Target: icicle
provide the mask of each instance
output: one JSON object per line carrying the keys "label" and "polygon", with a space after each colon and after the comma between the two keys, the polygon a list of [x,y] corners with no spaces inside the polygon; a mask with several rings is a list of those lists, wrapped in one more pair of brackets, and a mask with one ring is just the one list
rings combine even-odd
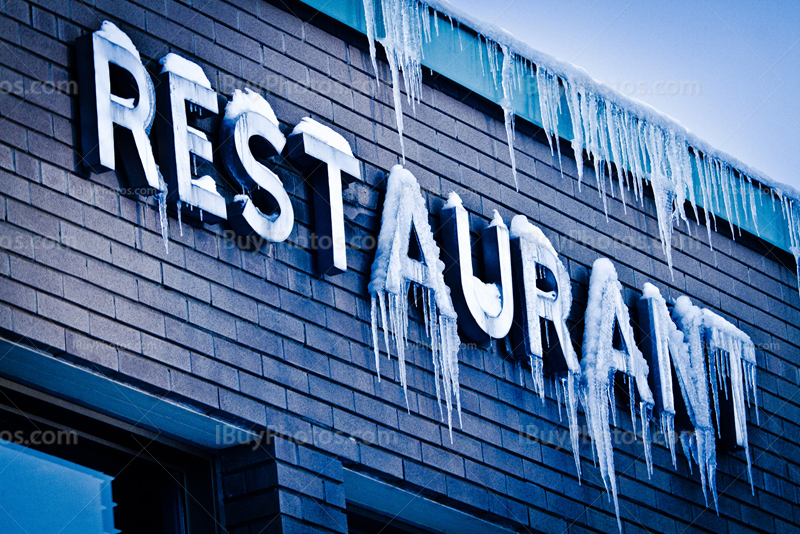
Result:
{"label": "icicle", "polygon": [[160,225],[161,233],[166,253],[169,253],[168,244],[169,246],[169,226],[166,202],[168,191],[167,186],[159,170],[159,182],[161,189],[160,191],[156,196],[158,204]]}
{"label": "icicle", "polygon": [[182,237],[183,236],[182,223],[182,204],[180,200],[178,200],[177,203],[177,216],[179,227],[180,236]]}
{"label": "icicle", "polygon": [[757,211],[755,200],[755,188],[752,183],[751,178],[747,177],[750,195],[750,205],[753,224],[756,230],[756,234],[760,235],[757,222],[758,222]]}
{"label": "icicle", "polygon": [[559,160],[559,166],[561,170],[561,158],[558,127],[558,116],[561,110],[561,101],[558,77],[550,73],[542,66],[538,66],[536,73],[537,84],[543,127],[546,136],[551,150],[551,155],[553,155],[553,142],[555,142]]}
{"label": "icicle", "polygon": [[511,165],[516,190],[519,191],[517,174],[515,161],[514,144],[515,131],[514,130],[514,112],[511,106],[512,63],[513,59],[509,50],[504,44],[502,47],[503,56],[502,75],[502,85],[503,97],[501,104],[504,114],[504,119]]}
{"label": "icicle", "polygon": [[380,83],[377,65],[375,42],[375,25],[374,0],[363,0],[363,4],[365,12],[366,26],[366,33],[368,40],[370,55],[374,73],[376,80],[376,91],[380,91]]}
{"label": "icicle", "polygon": [[380,368],[379,348],[377,343],[378,337],[378,313],[376,303],[376,298],[373,294],[371,297],[371,328],[373,340],[374,355],[375,357],[376,372],[379,382],[381,381]]}

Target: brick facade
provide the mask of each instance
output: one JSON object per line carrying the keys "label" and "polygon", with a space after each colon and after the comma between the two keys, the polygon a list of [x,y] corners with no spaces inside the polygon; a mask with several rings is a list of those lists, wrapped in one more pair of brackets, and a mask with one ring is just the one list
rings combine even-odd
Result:
{"label": "brick facade", "polygon": [[[266,525],[286,531],[347,531],[342,466],[374,475],[401,487],[519,531],[615,532],[614,506],[606,498],[587,438],[582,443],[583,485],[578,485],[564,422],[550,391],[544,405],[534,396],[528,368],[520,369],[496,343],[489,350],[465,345],[459,353],[464,429],[454,431],[452,444],[436,405],[432,364],[419,316],[409,323],[409,411],[404,402],[396,361],[382,361],[380,382],[374,372],[367,286],[373,254],[369,237],[377,238],[387,171],[400,159],[387,65],[379,62],[381,86],[377,92],[365,38],[298,4],[259,0],[182,3],[176,0],[9,2],[0,12],[0,81],[12,82],[0,94],[0,246],[0,329],[10,336],[122,381],[187,402],[220,417],[269,429],[279,435],[257,452],[244,447],[221,454],[224,518],[234,532],[257,532]],[[673,279],[662,255],[652,197],[641,206],[610,200],[607,221],[589,166],[580,188],[571,154],[564,145],[563,176],[539,129],[518,121],[516,155],[520,190],[514,189],[501,110],[438,77],[426,74],[421,104],[404,116],[407,165],[421,184],[435,228],[447,193],[457,191],[469,212],[473,230],[484,227],[496,208],[507,221],[522,213],[543,229],[571,272],[574,300],[571,322],[576,348],[580,347],[590,265],[600,256],[612,258],[633,312],[644,282],[654,282],[668,299],[684,294],[719,313],[751,336],[757,347],[761,426],[748,414],[755,494],[750,495],[743,452],[719,453],[720,516],[704,506],[699,478],[680,455],[674,470],[666,447],[654,445],[655,473],[648,479],[641,441],[621,439],[614,450],[625,532],[794,532],[800,519],[800,406],[796,398],[800,377],[800,302],[792,259],[747,237],[730,239],[721,220],[710,251],[702,225],[675,229]],[[257,87],[273,107],[286,132],[304,116],[311,116],[342,133],[363,165],[363,179],[344,191],[349,270],[342,275],[318,277],[310,244],[313,227],[310,187],[286,161],[278,170],[295,208],[295,227],[287,242],[252,251],[238,249],[226,226],[184,222],[182,236],[173,216],[168,255],[162,242],[156,207],[152,200],[122,195],[116,174],[88,174],[81,165],[76,80],[75,38],[97,29],[108,18],[131,37],[152,75],[160,57],[172,51],[200,64],[216,90],[229,97],[235,88]],[[625,437],[632,432],[626,406],[618,404],[617,420]]]}

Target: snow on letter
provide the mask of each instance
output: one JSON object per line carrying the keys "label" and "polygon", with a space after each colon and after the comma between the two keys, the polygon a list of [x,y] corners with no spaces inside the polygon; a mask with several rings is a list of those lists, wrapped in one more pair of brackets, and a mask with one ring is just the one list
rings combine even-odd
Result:
{"label": "snow on letter", "polygon": [[[577,426],[577,384],[580,374],[580,365],[574,350],[566,322],[572,305],[572,294],[569,274],[546,236],[523,215],[517,215],[511,221],[511,250],[515,299],[515,315],[512,334],[515,355],[519,358],[530,358],[535,392],[544,400],[544,356],[546,351],[551,373],[561,375],[559,379],[566,401],[572,447],[579,479],[581,474],[579,451],[579,435]],[[556,337],[550,338],[551,330],[555,330]]]}
{"label": "snow on letter", "polygon": [[[690,354],[693,361],[702,359],[707,366],[718,438],[723,438],[723,429],[720,425],[720,389],[725,397],[722,401],[732,403],[734,431],[729,440],[744,448],[747,462],[748,478],[754,492],[753,486],[747,428],[745,403],[749,404],[751,389],[758,419],[755,347],[749,336],[723,318],[707,309],[701,309],[693,305],[687,297],[680,297],[677,301],[673,314],[688,340]],[[701,454],[699,441],[688,441],[691,452]],[[698,464],[703,458],[697,457]],[[687,443],[682,441],[686,448]]]}
{"label": "snow on letter", "polygon": [[675,464],[674,429],[676,411],[672,378],[672,364],[674,366],[688,415],[694,430],[681,430],[680,438],[686,456],[691,464],[692,455],[699,466],[702,487],[707,506],[709,489],[718,511],[715,477],[716,465],[716,445],[708,389],[708,379],[701,337],[702,314],[700,309],[692,305],[687,297],[681,297],[677,300],[674,315],[680,326],[680,331],[670,316],[666,303],[657,288],[646,282],[639,305],[640,324],[645,330],[642,344],[653,366],[656,406],[660,413],[662,431],[665,435]]}
{"label": "snow on letter", "polygon": [[[227,219],[225,199],[217,193],[213,177],[205,175],[196,180],[192,178],[193,156],[211,163],[213,159],[213,148],[204,133],[188,125],[187,103],[192,116],[201,117],[205,109],[206,115],[218,113],[217,95],[210,87],[209,81],[199,66],[171,52],[161,59],[162,71],[158,76],[157,105],[158,114],[157,125],[159,140],[159,154],[164,176],[173,194],[169,199],[180,213],[184,204],[199,209],[188,211],[202,219],[203,212],[211,216],[207,220],[211,222]],[[202,186],[208,184],[208,189]]]}
{"label": "snow on letter", "polygon": [[[614,267],[610,260],[601,258],[594,262],[589,283],[589,294],[585,319],[582,367],[583,402],[587,421],[606,491],[610,483],[619,528],[622,532],[618,502],[611,433],[609,427],[609,411],[615,419],[614,376],[617,371],[627,374],[631,404],[631,414],[634,432],[636,428],[636,416],[634,380],[640,397],[640,414],[642,421],[642,434],[648,471],[652,474],[651,444],[649,434],[649,415],[654,403],[648,383],[648,365],[635,343],[629,314],[622,298],[621,287]],[[622,344],[618,348],[614,346],[614,332],[618,328]]]}
{"label": "snow on letter", "polygon": [[[156,99],[154,86],[137,50],[127,35],[109,21],[103,21],[100,30],[77,39],[78,56],[90,59],[77,62],[80,102],[81,140],[83,163],[97,172],[116,170],[116,156],[119,155],[126,172],[127,186],[141,195],[154,195],[158,198],[162,237],[168,253],[168,221],[166,209],[167,186],[162,177],[155,161],[149,135],[156,111]],[[112,63],[131,75],[135,86],[122,95],[112,93]],[[138,94],[138,103],[133,97]]]}
{"label": "snow on letter", "polygon": [[[443,279],[444,264],[439,258],[439,248],[434,240],[423,196],[416,178],[400,165],[394,165],[389,175],[375,259],[373,263],[369,287],[372,309],[372,330],[377,373],[380,379],[378,337],[378,314],[382,323],[387,353],[389,355],[389,333],[390,325],[398,358],[401,383],[407,396],[407,385],[405,363],[405,351],[408,316],[409,289],[421,290],[427,334],[430,336],[437,395],[441,411],[440,378],[442,383],[447,409],[448,426],[452,435],[452,408],[451,397],[455,398],[460,424],[461,414],[458,375],[458,352],[460,341],[457,331],[456,317],[449,291]],[[421,262],[409,257],[409,245],[412,238],[412,231],[416,233],[421,253]]]}

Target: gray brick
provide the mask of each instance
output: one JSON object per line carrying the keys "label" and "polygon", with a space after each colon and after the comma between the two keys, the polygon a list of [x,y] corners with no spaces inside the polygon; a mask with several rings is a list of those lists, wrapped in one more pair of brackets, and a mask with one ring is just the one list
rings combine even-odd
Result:
{"label": "gray brick", "polygon": [[89,316],[87,311],[61,299],[52,297],[45,294],[39,294],[37,298],[39,315],[58,323],[66,325],[72,328],[87,332],[89,331]]}
{"label": "gray brick", "polygon": [[81,203],[66,196],[59,192],[39,186],[31,183],[30,188],[31,190],[30,195],[32,204],[43,211],[78,224],[83,224],[83,207]]}
{"label": "gray brick", "polygon": [[167,317],[165,320],[166,326],[166,337],[171,341],[188,347],[193,350],[207,354],[213,354],[213,343],[211,335],[196,328],[184,322]]}
{"label": "gray brick", "polygon": [[265,356],[262,359],[264,376],[270,380],[273,380],[287,387],[307,393],[309,391],[308,378],[308,374],[304,371],[293,366],[271,357]]}
{"label": "gray brick", "polygon": [[168,390],[170,386],[170,380],[169,369],[165,366],[152,360],[131,353],[121,349],[118,354],[119,362],[119,371],[126,375],[142,381],[147,384],[163,389]]}
{"label": "gray brick", "polygon": [[143,254],[142,251],[112,241],[111,245],[112,263],[118,267],[153,281],[160,283],[162,279],[161,270],[161,265],[158,261]]}
{"label": "gray brick", "polygon": [[57,349],[65,350],[65,329],[49,321],[19,310],[13,310],[13,324],[15,332],[31,341],[38,342]]}
{"label": "gray brick", "polygon": [[104,263],[89,259],[88,262],[87,279],[91,282],[116,294],[124,296],[130,299],[137,299],[138,289],[136,279],[128,274]]}
{"label": "gray brick", "polygon": [[141,303],[164,312],[175,317],[185,320],[188,320],[188,312],[187,303],[185,297],[179,293],[165,289],[161,286],[147,282],[143,280],[138,280],[138,299]]}
{"label": "gray brick", "polygon": [[[233,289],[248,296],[274,306],[279,306],[279,296],[278,289],[274,284],[267,282],[263,279],[263,271],[260,277],[254,276],[242,271],[234,270],[232,274],[233,278]],[[261,257],[257,253],[247,254],[247,256]]]}
{"label": "gray brick", "polygon": [[220,397],[218,388],[211,383],[198,379],[180,371],[170,370],[171,386],[171,390],[180,395],[208,406],[219,408]]}
{"label": "gray brick", "polygon": [[403,480],[403,462],[401,458],[397,456],[373,447],[362,444],[360,449],[361,453],[361,461],[364,466],[380,471],[382,474],[392,476]]}
{"label": "gray brick", "polygon": [[26,204],[31,202],[31,197],[30,184],[29,182],[10,173],[0,172],[0,192],[5,196],[14,198]]}
{"label": "gray brick", "polygon": [[354,410],[354,405],[353,392],[348,389],[327,380],[311,375],[308,377],[309,383],[309,390],[312,397],[318,398],[331,403],[335,406],[341,407],[347,409]]}
{"label": "gray brick", "polygon": [[173,367],[188,371],[192,369],[189,351],[174,344],[146,334],[142,334],[142,350],[143,354],[155,360],[166,364]]}
{"label": "gray brick", "polygon": [[286,392],[287,404],[288,409],[292,412],[309,419],[316,424],[329,427],[333,427],[333,414],[331,406],[315,399],[290,390]]}
{"label": "gray brick", "polygon": [[64,245],[107,262],[111,263],[111,251],[110,242],[99,235],[68,223],[61,222],[61,241]]}
{"label": "gray brick", "polygon": [[214,356],[218,359],[224,361],[241,369],[260,375],[262,371],[261,355],[253,351],[229,342],[217,336],[214,340]]}
{"label": "gray brick", "polygon": [[403,463],[405,480],[423,489],[435,492],[442,495],[446,494],[446,474],[438,469],[433,469],[417,463],[405,460]]}
{"label": "gray brick", "polygon": [[266,426],[266,413],[262,404],[239,394],[226,390],[220,390],[220,408],[225,411],[249,421],[254,422],[262,426]]}
{"label": "gray brick", "polygon": [[30,288],[4,277],[0,278],[0,299],[2,301],[35,313],[37,308],[37,301],[36,292]]}
{"label": "gray brick", "polygon": [[210,306],[199,304],[193,301],[189,301],[189,321],[199,326],[232,339],[236,339],[236,328],[235,321],[229,315],[213,309]]}
{"label": "gray brick", "polygon": [[239,342],[256,350],[270,354],[277,355],[281,354],[283,347],[280,338],[274,334],[248,322],[242,321],[236,321],[236,334],[235,339]]}
{"label": "gray brick", "polygon": [[121,322],[132,325],[138,328],[162,337],[165,337],[165,325],[163,315],[146,307],[121,297],[115,297],[115,302],[116,318]]}
{"label": "gray brick", "polygon": [[235,390],[239,390],[239,374],[236,369],[225,364],[193,352],[191,355],[191,370],[193,374],[213,381],[222,386]]}
{"label": "gray brick", "polygon": [[0,239],[0,247],[16,254],[30,258],[34,258],[33,247],[33,236],[10,225],[5,223],[1,223],[0,227],[3,233],[3,239]]}
{"label": "gray brick", "polygon": [[115,370],[118,370],[118,356],[116,346],[111,344],[93,339],[68,330],[66,333],[66,351],[71,355],[79,357],[95,365]]}
{"label": "gray brick", "polygon": [[11,256],[10,261],[10,270],[12,278],[35,288],[60,296],[63,294],[63,279],[62,275],[53,270],[22,259]]}
{"label": "gray brick", "polygon": [[457,455],[422,442],[422,456],[423,462],[437,469],[451,473],[464,478],[464,460]]}
{"label": "gray brick", "polygon": [[47,213],[9,198],[6,202],[6,209],[7,213],[6,217],[9,222],[34,233],[56,241],[61,237],[58,225],[58,219]]}
{"label": "gray brick", "polygon": [[231,271],[230,267],[204,255],[187,249],[186,254],[186,266],[188,270],[205,278],[229,287],[233,286]]}
{"label": "gray brick", "polygon": [[58,243],[45,238],[34,237],[33,243],[34,247],[34,255],[37,262],[41,263],[81,278],[87,278],[87,258],[82,254],[70,248],[69,246]]}
{"label": "gray brick", "polygon": [[286,392],[284,388],[278,385],[253,375],[246,373],[239,374],[241,392],[247,395],[258,398],[268,404],[285,409],[287,405],[286,398]]}
{"label": "gray brick", "polygon": [[102,339],[109,343],[114,344],[136,353],[141,352],[141,334],[136,330],[127,326],[96,314],[90,313],[90,332],[92,336]]}
{"label": "gray brick", "polygon": [[254,323],[258,323],[258,311],[256,301],[221,286],[212,284],[211,289],[211,304],[216,307]]}
{"label": "gray brick", "polygon": [[259,325],[270,330],[292,338],[300,342],[305,342],[305,331],[303,322],[279,310],[263,305],[259,304],[258,309],[259,321]]}
{"label": "gray brick", "polygon": [[180,292],[185,293],[197,299],[207,302],[211,302],[211,296],[210,283],[192,274],[182,270],[177,269],[169,265],[163,264],[163,277],[165,286],[175,289]]}

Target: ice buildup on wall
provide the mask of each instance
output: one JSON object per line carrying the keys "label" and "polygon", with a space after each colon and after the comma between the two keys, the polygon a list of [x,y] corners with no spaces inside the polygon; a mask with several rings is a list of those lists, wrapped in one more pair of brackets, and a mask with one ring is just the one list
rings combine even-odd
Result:
{"label": "ice buildup on wall", "polygon": [[[714,410],[716,426],[720,429],[719,420],[720,388],[723,392],[727,401],[727,391],[730,386],[734,420],[736,444],[744,448],[747,464],[748,478],[753,490],[753,485],[746,416],[746,405],[750,404],[751,392],[758,422],[758,413],[755,347],[749,336],[723,318],[707,309],[701,309],[693,304],[685,295],[677,300],[673,315],[683,331],[688,343],[690,356],[693,360],[703,358],[708,369],[708,386],[711,390],[711,400]],[[699,452],[700,446],[691,441],[691,453]]]}
{"label": "ice buildup on wall", "polygon": [[[643,356],[636,345],[628,311],[622,298],[622,288],[613,265],[607,258],[600,258],[594,262],[591,272],[584,333],[582,368],[582,403],[604,485],[612,493],[619,529],[622,530],[618,502],[612,439],[609,424],[615,422],[614,379],[616,372],[627,374],[634,434],[637,426],[634,381],[640,398],[639,413],[642,425],[642,436],[648,473],[652,474],[652,459],[649,426],[649,418],[654,402],[648,383],[649,368]],[[613,346],[614,332],[618,326],[623,346],[618,349]]]}
{"label": "ice buildup on wall", "polygon": [[[709,243],[712,223],[716,228],[715,212],[724,212],[729,223],[751,220],[758,234],[756,196],[759,182],[780,198],[783,216],[788,228],[790,251],[800,267],[800,193],[789,186],[777,183],[732,157],[715,149],[692,133],[678,122],[648,105],[622,95],[608,86],[595,81],[582,69],[536,50],[502,29],[474,18],[442,0],[364,0],[371,59],[375,67],[375,1],[380,3],[386,35],[381,41],[386,50],[392,77],[397,125],[402,140],[402,112],[400,98],[399,71],[403,72],[408,98],[412,103],[421,95],[421,62],[423,58],[423,43],[430,40],[430,22],[432,17],[438,34],[439,13],[476,31],[483,76],[490,76],[501,95],[498,100],[503,111],[513,176],[518,187],[514,152],[514,110],[511,105],[512,93],[528,85],[521,80],[523,76],[535,77],[542,125],[551,147],[561,134],[558,118],[565,100],[573,136],[571,142],[577,163],[579,186],[583,177],[583,150],[587,151],[595,170],[599,192],[607,213],[608,194],[616,198],[613,164],[616,168],[616,188],[625,208],[627,188],[632,188],[635,201],[643,202],[645,179],[651,184],[655,200],[660,238],[667,263],[672,270],[671,243],[674,222],[682,220],[690,227],[684,206],[688,199],[696,216],[699,201],[705,209]],[[699,185],[702,198],[695,199],[695,184]],[[798,288],[800,292],[800,272],[798,268]],[[484,64],[484,46],[488,68]],[[498,72],[502,83],[496,84]]]}
{"label": "ice buildup on wall", "polygon": [[[413,174],[399,165],[395,165],[389,174],[376,254],[372,267],[370,284],[372,332],[377,373],[380,378],[378,322],[382,325],[387,356],[390,352],[390,332],[397,352],[400,378],[408,403],[405,357],[408,316],[409,289],[420,290],[426,332],[429,337],[434,366],[437,398],[441,410],[441,396],[443,392],[447,409],[447,419],[452,438],[452,398],[455,402],[460,422],[461,414],[458,373],[458,353],[460,342],[457,330],[456,317],[449,290],[443,279],[444,264],[439,258],[439,249],[428,221],[428,212],[418,183]],[[408,255],[412,231],[416,233],[423,261],[412,260]]]}
{"label": "ice buildup on wall", "polygon": [[[529,222],[525,216],[517,215],[512,219],[510,232],[515,298],[515,319],[512,329],[516,356],[530,358],[534,389],[544,401],[544,342],[541,329],[541,321],[545,320],[545,332],[549,332],[552,323],[556,336],[547,340],[547,345],[553,346],[557,344],[565,367],[555,379],[557,398],[563,393],[565,399],[574,459],[579,480],[581,475],[577,413],[578,396],[577,391],[581,368],[574,350],[566,321],[570,313],[572,302],[571,283],[569,273],[550,242],[540,229]],[[538,287],[537,281],[542,281],[543,290]]]}
{"label": "ice buildup on wall", "polygon": [[716,440],[712,421],[706,361],[703,348],[702,329],[703,314],[701,309],[692,305],[688,297],[679,297],[673,312],[677,325],[670,316],[666,302],[657,287],[646,282],[640,302],[640,325],[646,329],[642,344],[651,351],[654,377],[656,404],[660,414],[662,431],[666,437],[675,466],[674,420],[676,413],[674,401],[674,385],[672,381],[672,368],[673,364],[687,413],[693,427],[692,431],[683,430],[679,437],[691,469],[692,457],[698,465],[704,497],[707,505],[710,491],[717,512],[718,506],[716,487]]}

